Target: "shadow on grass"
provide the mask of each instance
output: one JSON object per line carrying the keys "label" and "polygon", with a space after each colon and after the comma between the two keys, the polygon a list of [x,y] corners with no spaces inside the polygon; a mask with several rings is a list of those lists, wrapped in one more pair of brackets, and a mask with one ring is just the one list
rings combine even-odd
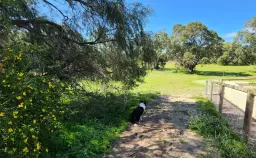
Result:
{"label": "shadow on grass", "polygon": [[106,152],[110,150],[110,145],[114,140],[118,138],[119,134],[125,129],[126,125],[132,111],[138,104],[140,100],[150,101],[157,97],[160,94],[154,93],[146,93],[142,94],[136,93],[125,93],[121,94],[109,93],[103,94],[95,93],[91,93],[84,96],[80,96],[70,102],[66,105],[68,110],[63,119],[59,122],[60,126],[60,130],[53,136],[52,140],[49,144],[52,157],[101,157]]}
{"label": "shadow on grass", "polygon": [[203,76],[230,76],[235,77],[233,76],[238,77],[247,77],[252,75],[242,72],[224,72],[224,73],[220,71],[199,71],[195,70],[194,73],[195,74]]}
{"label": "shadow on grass", "polygon": [[173,69],[171,68],[164,68],[162,69],[158,69],[158,71],[173,71]]}

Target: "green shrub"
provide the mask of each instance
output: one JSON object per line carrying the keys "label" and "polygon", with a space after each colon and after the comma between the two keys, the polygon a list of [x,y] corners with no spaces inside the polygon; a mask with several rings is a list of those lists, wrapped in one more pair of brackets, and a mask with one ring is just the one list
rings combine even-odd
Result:
{"label": "green shrub", "polygon": [[93,90],[85,90],[87,85],[80,87],[70,86],[66,83],[63,83],[52,76],[46,76],[38,75],[34,76],[29,73],[31,63],[26,57],[25,53],[13,51],[11,48],[3,51],[3,56],[1,56],[0,85],[0,157],[59,157],[63,158],[68,157],[102,157],[104,153],[110,150],[111,142],[117,138],[119,134],[126,126],[126,122],[129,118],[131,112],[141,99],[148,101],[156,97],[156,94],[141,94],[129,93],[126,91],[114,90],[111,88],[107,88],[103,91],[96,88]]}
{"label": "green shrub", "polygon": [[212,64],[216,64],[217,63],[217,59],[214,57],[210,59],[210,63]]}
{"label": "green shrub", "polygon": [[210,58],[204,57],[198,62],[201,64],[210,64],[211,63],[209,59]]}
{"label": "green shrub", "polygon": [[227,65],[231,62],[229,60],[229,56],[225,54],[221,56],[217,59],[217,64],[222,65]]}
{"label": "green shrub", "polygon": [[[95,93],[87,94],[88,99],[84,103],[79,106],[67,103],[67,106],[70,106],[71,112],[66,115],[64,119],[60,122],[62,127],[58,134],[55,135],[49,144],[49,149],[51,150],[55,157],[61,157],[59,158],[68,157],[102,157],[105,152],[110,151],[111,143],[114,140],[118,138],[120,132],[124,130],[127,122],[134,107],[138,104],[140,100],[144,100],[149,101],[156,97],[156,94],[138,94],[130,93],[119,91],[119,94],[107,92],[106,94],[100,93]],[[71,101],[77,101],[76,99]]]}
{"label": "green shrub", "polygon": [[29,63],[23,55],[22,52],[16,52],[10,49],[4,51],[2,62],[3,68],[0,77],[1,82],[0,85],[0,104],[1,102],[0,111],[0,157],[34,157],[40,155],[48,154],[48,149],[45,143],[58,127],[57,121],[61,116],[63,112],[63,108],[60,102],[61,93],[65,88],[65,84],[58,81],[51,80],[46,77],[40,76],[30,77],[28,71]]}
{"label": "green shrub", "polygon": [[161,68],[165,68],[165,66],[168,60],[168,58],[167,54],[163,54],[159,57],[159,61],[158,61]]}
{"label": "green shrub", "polygon": [[182,62],[182,66],[183,66],[189,70],[189,72],[190,72],[192,73],[197,64],[196,58],[195,55],[191,54],[193,53],[187,52],[186,52],[183,57]]}

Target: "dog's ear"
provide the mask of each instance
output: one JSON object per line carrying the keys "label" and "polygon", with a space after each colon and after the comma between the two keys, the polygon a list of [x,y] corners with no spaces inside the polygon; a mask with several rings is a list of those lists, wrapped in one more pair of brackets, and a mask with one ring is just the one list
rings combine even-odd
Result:
{"label": "dog's ear", "polygon": [[140,103],[144,103],[146,106],[146,101],[140,101]]}

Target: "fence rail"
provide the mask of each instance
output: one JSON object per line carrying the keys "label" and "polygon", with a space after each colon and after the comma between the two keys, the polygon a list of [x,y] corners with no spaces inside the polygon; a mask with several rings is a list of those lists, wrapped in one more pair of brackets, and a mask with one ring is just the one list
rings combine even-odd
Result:
{"label": "fence rail", "polygon": [[[232,85],[224,82],[224,81],[235,80],[252,80],[249,78],[245,79],[224,79],[219,81],[217,80],[210,80],[206,81],[206,94],[208,94],[208,91],[210,92],[210,98],[209,98],[213,103],[213,95],[217,95],[219,99],[218,104],[217,102],[219,114],[222,114],[223,108],[223,104],[225,97],[225,88],[227,88],[242,92],[246,93],[247,95],[244,112],[243,127],[243,134],[245,142],[248,143],[249,138],[251,134],[251,126],[253,117],[254,99],[256,95],[256,91],[248,88],[243,87],[236,85]],[[214,87],[214,85],[218,85],[219,89],[217,94],[215,94],[213,93]],[[209,90],[208,90],[209,86],[210,84],[210,90]],[[256,79],[256,78],[251,79],[253,80]]]}

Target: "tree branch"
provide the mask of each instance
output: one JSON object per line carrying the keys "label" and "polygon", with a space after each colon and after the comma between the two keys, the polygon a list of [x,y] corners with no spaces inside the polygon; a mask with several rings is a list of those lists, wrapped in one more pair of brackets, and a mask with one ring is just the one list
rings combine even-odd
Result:
{"label": "tree branch", "polygon": [[[11,23],[16,26],[19,27],[27,29],[28,26],[32,24],[33,25],[38,24],[45,25],[43,24],[50,25],[56,28],[61,32],[67,33],[66,32],[60,25],[50,21],[41,19],[31,19],[29,20],[11,20]],[[95,40],[90,42],[86,41],[79,41],[72,39],[67,36],[64,36],[63,38],[71,42],[81,46],[84,45],[92,45],[104,43],[116,41],[115,39],[107,39],[102,41],[100,40],[100,36]]]}
{"label": "tree branch", "polygon": [[59,9],[54,5],[48,1],[47,0],[43,0],[45,3],[51,6],[57,10],[65,19],[65,21],[68,20],[68,16],[67,16]]}

